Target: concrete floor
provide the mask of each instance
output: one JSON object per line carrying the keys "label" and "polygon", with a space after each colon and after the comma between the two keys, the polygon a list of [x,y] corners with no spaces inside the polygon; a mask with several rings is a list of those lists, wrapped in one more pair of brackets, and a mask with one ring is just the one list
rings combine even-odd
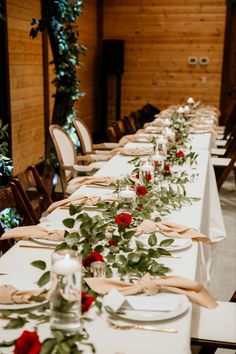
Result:
{"label": "concrete floor", "polygon": [[[227,235],[226,239],[212,246],[212,260],[211,279],[209,285],[209,291],[217,300],[224,301],[228,301],[231,297],[236,289],[236,192],[234,174],[233,172],[225,182],[220,191],[220,197],[222,210],[224,218]],[[235,354],[234,350],[217,349],[216,354]],[[192,354],[198,354],[198,348],[192,347]]]}

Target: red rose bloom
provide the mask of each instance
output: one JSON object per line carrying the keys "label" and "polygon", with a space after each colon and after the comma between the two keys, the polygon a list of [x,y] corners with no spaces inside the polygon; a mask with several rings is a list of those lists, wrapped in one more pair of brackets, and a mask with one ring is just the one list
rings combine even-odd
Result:
{"label": "red rose bloom", "polygon": [[150,182],[152,178],[152,177],[150,172],[146,172],[145,176],[146,182]]}
{"label": "red rose bloom", "polygon": [[185,154],[182,150],[178,150],[180,151],[176,152],[176,157],[185,157]]}
{"label": "red rose bloom", "polygon": [[165,164],[164,174],[165,176],[170,175],[170,166],[167,162],[167,164]]}
{"label": "red rose bloom", "polygon": [[136,194],[139,196],[143,196],[147,194],[148,192],[145,186],[137,186],[136,189]]}
{"label": "red rose bloom", "polygon": [[21,335],[16,341],[15,343],[14,354],[39,354],[41,349],[41,343],[40,343],[38,334],[36,332],[32,332],[28,331],[25,330]]}
{"label": "red rose bloom", "polygon": [[179,142],[180,140],[179,136],[178,138],[177,136],[175,139],[176,142]]}
{"label": "red rose bloom", "polygon": [[132,221],[132,216],[128,213],[123,213],[116,215],[115,220],[115,222],[119,225],[121,225],[125,227],[128,227]]}
{"label": "red rose bloom", "polygon": [[82,313],[87,312],[89,309],[91,305],[94,301],[95,300],[94,296],[90,296],[85,293],[87,292],[82,292],[81,297],[81,309]]}
{"label": "red rose bloom", "polygon": [[138,180],[139,178],[139,172],[137,172],[135,176]]}
{"label": "red rose bloom", "polygon": [[93,251],[88,257],[83,259],[82,261],[82,265],[85,267],[91,268],[89,267],[91,267],[91,263],[98,261],[103,262],[104,262],[104,258],[103,257],[99,252],[95,251]]}
{"label": "red rose bloom", "polygon": [[118,242],[114,240],[112,238],[108,240],[109,244],[110,247],[114,247],[118,245]]}

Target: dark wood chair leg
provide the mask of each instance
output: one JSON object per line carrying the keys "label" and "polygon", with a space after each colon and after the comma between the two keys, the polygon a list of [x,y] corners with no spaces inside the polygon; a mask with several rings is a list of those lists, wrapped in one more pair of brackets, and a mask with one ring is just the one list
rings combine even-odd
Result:
{"label": "dark wood chair leg", "polygon": [[217,348],[218,347],[213,346],[209,346],[205,345],[207,346],[202,347],[199,352],[198,354],[214,354],[216,352]]}

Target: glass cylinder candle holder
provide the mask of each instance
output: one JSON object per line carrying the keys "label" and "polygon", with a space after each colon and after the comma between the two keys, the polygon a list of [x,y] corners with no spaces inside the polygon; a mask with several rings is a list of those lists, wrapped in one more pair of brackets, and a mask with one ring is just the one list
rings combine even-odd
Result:
{"label": "glass cylinder candle holder", "polygon": [[162,136],[161,136],[157,139],[156,140],[156,152],[157,150],[160,154],[161,155],[166,156],[167,154],[167,140]]}
{"label": "glass cylinder candle holder", "polygon": [[139,171],[139,180],[141,185],[144,184],[149,183],[153,183],[154,179],[154,162],[151,160],[147,160],[145,161],[141,161]]}
{"label": "glass cylinder candle holder", "polygon": [[135,190],[130,187],[131,186],[123,185],[125,186],[120,186],[119,193],[119,197],[121,200],[122,201],[126,203],[131,203],[135,201],[136,197],[136,195]]}
{"label": "glass cylinder candle holder", "polygon": [[164,166],[165,156],[161,155],[158,150],[152,155],[151,159],[154,163],[155,170],[163,170],[164,168]]}
{"label": "glass cylinder candle holder", "polygon": [[106,278],[106,264],[104,262],[96,261],[97,262],[92,262],[91,265],[91,272],[92,272],[94,277],[99,278]]}
{"label": "glass cylinder candle holder", "polygon": [[175,142],[175,133],[172,129],[168,128],[167,127],[164,131],[164,135],[166,139],[170,142]]}
{"label": "glass cylinder candle holder", "polygon": [[81,257],[76,250],[65,250],[55,251],[52,255],[51,280],[51,298],[50,302],[51,316],[50,324],[52,329],[56,329],[67,332],[75,332],[79,330],[81,326]]}

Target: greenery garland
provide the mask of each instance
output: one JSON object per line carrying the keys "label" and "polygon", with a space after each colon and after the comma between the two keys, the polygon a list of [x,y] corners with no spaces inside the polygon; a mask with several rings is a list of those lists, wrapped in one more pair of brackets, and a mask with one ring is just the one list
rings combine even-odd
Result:
{"label": "greenery garland", "polygon": [[86,48],[82,45],[78,43],[79,30],[76,21],[81,15],[82,12],[83,0],[43,0],[44,14],[42,18],[37,20],[34,18],[32,21],[32,28],[29,35],[33,38],[37,37],[38,33],[46,30],[49,36],[53,57],[54,69],[56,76],[53,82],[56,87],[55,101],[54,106],[52,121],[53,124],[58,124],[62,126],[71,124],[71,120],[77,113],[74,107],[75,102],[82,96],[85,94],[79,91],[80,82],[77,76],[76,70],[78,66],[82,66],[79,60],[80,54],[85,54]]}

